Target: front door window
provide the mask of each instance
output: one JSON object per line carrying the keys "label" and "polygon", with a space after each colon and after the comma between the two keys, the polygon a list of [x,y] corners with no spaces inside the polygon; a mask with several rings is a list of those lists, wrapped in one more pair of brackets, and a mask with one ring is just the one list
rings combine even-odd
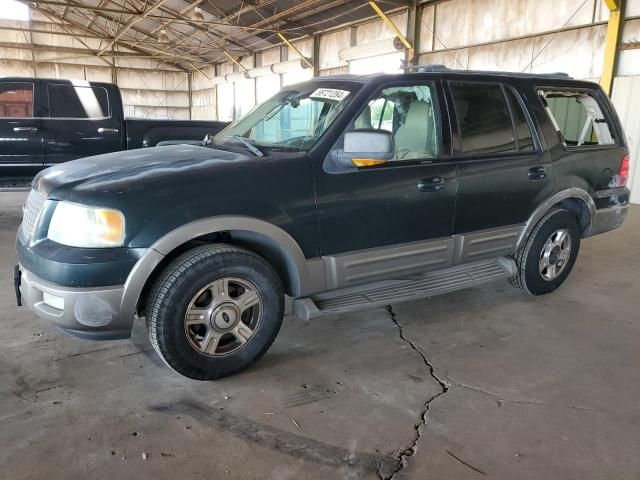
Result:
{"label": "front door window", "polygon": [[354,121],[353,129],[369,129],[384,130],[390,132],[394,138],[395,150],[394,160],[406,160],[411,159],[434,158],[440,154],[438,136],[438,131],[434,106],[434,92],[432,87],[428,85],[414,85],[412,86],[398,86],[385,88],[374,98],[367,105]]}

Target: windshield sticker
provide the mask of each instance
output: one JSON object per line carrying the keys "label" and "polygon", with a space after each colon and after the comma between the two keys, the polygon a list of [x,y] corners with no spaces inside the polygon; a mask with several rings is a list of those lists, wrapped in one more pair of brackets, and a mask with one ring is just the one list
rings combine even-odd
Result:
{"label": "windshield sticker", "polygon": [[315,99],[321,99],[330,101],[335,102],[341,102],[351,93],[348,91],[338,89],[324,88],[319,88],[313,92],[310,96],[310,98]]}

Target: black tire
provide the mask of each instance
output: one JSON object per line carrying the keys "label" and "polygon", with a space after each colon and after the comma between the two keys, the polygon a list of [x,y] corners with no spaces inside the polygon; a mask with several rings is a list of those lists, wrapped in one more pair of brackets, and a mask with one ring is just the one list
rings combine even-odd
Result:
{"label": "black tire", "polygon": [[[582,232],[575,215],[568,211],[560,208],[556,208],[548,212],[538,223],[529,236],[525,244],[514,256],[518,269],[517,274],[511,278],[511,283],[530,295],[542,295],[552,292],[565,281],[572,269],[578,254]],[[561,229],[566,229],[569,233],[571,244],[569,255],[565,265],[556,278],[549,280],[545,279],[540,271],[539,263],[545,244],[551,235]]]}
{"label": "black tire", "polygon": [[[283,288],[279,276],[267,261],[250,251],[227,244],[214,244],[194,248],[179,256],[166,267],[152,288],[148,303],[146,319],[147,330],[152,346],[168,366],[182,375],[197,380],[213,380],[234,374],[247,368],[257,361],[269,348],[275,339],[281,326],[284,310]],[[194,296],[203,288],[216,280],[230,277],[246,280],[256,287],[261,300],[260,320],[251,338],[237,350],[225,355],[212,356],[202,353],[192,346],[186,332],[185,323],[185,314]]]}

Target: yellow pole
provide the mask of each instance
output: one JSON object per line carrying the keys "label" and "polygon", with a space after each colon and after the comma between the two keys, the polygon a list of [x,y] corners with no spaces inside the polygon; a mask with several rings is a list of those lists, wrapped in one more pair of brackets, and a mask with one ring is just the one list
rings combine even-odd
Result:
{"label": "yellow pole", "polygon": [[200,69],[192,63],[189,63],[189,65],[199,73],[204,76],[207,80],[211,80],[211,78],[205,73]]}
{"label": "yellow pole", "polygon": [[607,94],[611,95],[612,86],[614,77],[618,54],[619,41],[623,16],[623,0],[604,0],[609,10],[609,18],[606,31],[604,55],[603,69],[600,80],[600,85]]}
{"label": "yellow pole", "polygon": [[388,17],[380,8],[374,0],[369,0],[369,4],[372,8],[380,17],[387,25],[405,46],[408,51],[409,49],[409,57],[413,58],[414,54],[414,50],[411,44],[408,40],[399,30],[395,25]]}
{"label": "yellow pole", "polygon": [[278,32],[277,35],[281,40],[298,54],[301,59],[309,68],[313,68],[313,64],[303,55],[301,51],[292,44],[282,33]]}
{"label": "yellow pole", "polygon": [[223,53],[231,62],[235,64],[244,72],[248,72],[248,70],[230,54],[225,50]]}

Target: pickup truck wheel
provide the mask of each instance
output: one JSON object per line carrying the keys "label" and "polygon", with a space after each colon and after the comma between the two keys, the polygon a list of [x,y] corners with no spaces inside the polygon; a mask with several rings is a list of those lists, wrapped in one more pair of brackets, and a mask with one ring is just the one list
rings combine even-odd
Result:
{"label": "pickup truck wheel", "polygon": [[515,258],[518,269],[517,275],[511,278],[511,283],[531,295],[542,295],[552,292],[562,284],[569,274],[576,260],[580,245],[581,231],[576,217],[568,211],[563,209],[553,209],[542,218],[528,238],[524,246],[516,253]]}
{"label": "pickup truck wheel", "polygon": [[269,263],[254,253],[234,246],[217,244],[193,248],[175,259],[163,272],[152,289],[148,306],[146,321],[149,338],[155,350],[170,368],[187,377],[199,380],[212,380],[233,374],[247,368],[259,359],[272,344],[281,326],[284,308],[283,289],[279,277]]}

